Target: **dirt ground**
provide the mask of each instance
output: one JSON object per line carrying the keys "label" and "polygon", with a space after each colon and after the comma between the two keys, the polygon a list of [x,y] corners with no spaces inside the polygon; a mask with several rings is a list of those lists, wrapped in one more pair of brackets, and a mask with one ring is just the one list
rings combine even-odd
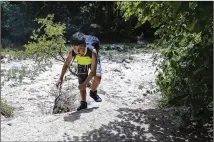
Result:
{"label": "dirt ground", "polygon": [[[102,81],[99,87],[98,92],[103,101],[98,103],[94,101],[87,94],[88,109],[76,112],[80,99],[78,87],[78,79],[67,71],[65,80],[62,87],[62,91],[63,95],[71,96],[71,104],[73,108],[72,112],[52,115],[52,111],[54,104],[54,100],[59,90],[56,89],[55,84],[60,74],[63,63],[52,60],[52,63],[48,63],[37,66],[31,59],[20,60],[10,59],[6,58],[2,59],[1,68],[2,79],[1,92],[1,97],[14,108],[14,117],[10,118],[1,117],[1,140],[4,141],[110,141],[114,142],[127,141],[137,141],[148,142],[152,141],[163,142],[200,142],[211,141],[210,136],[211,132],[207,134],[207,130],[203,130],[185,129],[178,129],[177,126],[180,122],[179,118],[172,115],[171,111],[166,109],[160,109],[157,105],[162,95],[155,91],[157,87],[155,81],[157,73],[155,73],[156,66],[152,64],[152,59],[153,51],[136,51],[130,55],[126,52],[122,53],[118,51],[109,51],[101,54],[101,63],[103,71]],[[87,93],[90,91],[87,88]]]}

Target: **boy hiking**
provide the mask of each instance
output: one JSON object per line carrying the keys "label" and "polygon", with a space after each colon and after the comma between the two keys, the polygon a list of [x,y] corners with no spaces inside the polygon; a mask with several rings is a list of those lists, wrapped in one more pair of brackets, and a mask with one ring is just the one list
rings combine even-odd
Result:
{"label": "boy hiking", "polygon": [[[69,53],[65,62],[62,68],[61,74],[59,79],[56,84],[57,89],[58,87],[61,83],[62,83],[64,75],[66,72],[72,59],[76,57],[78,65],[78,74],[79,86],[81,98],[80,106],[77,109],[77,111],[88,108],[87,107],[86,96],[86,87],[90,80],[93,78],[92,86],[90,92],[90,96],[97,102],[101,102],[102,100],[97,94],[97,89],[101,81],[101,77],[102,71],[99,57],[98,56],[98,52],[100,45],[99,39],[97,37],[83,34],[83,33],[78,32],[74,34],[73,34],[71,38],[72,49]],[[90,67],[90,72],[88,75],[88,71]]]}

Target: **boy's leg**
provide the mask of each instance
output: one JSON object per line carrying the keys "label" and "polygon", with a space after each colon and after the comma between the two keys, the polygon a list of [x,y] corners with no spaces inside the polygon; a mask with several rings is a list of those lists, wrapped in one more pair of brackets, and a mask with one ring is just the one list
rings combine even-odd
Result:
{"label": "boy's leg", "polygon": [[85,102],[86,102],[86,90],[80,90],[81,100]]}
{"label": "boy's leg", "polygon": [[100,59],[99,54],[97,60],[98,62],[97,63],[96,76],[95,76],[93,81],[91,90],[94,91],[96,91],[101,81],[102,73],[102,71]]}
{"label": "boy's leg", "polygon": [[98,58],[98,62],[96,71],[96,75],[93,80],[92,85],[90,92],[90,96],[97,102],[101,102],[102,100],[97,94],[97,89],[101,81],[102,71],[102,70],[99,57]]}
{"label": "boy's leg", "polygon": [[[82,84],[86,79],[88,75],[89,74],[79,74],[78,77],[79,84]],[[82,101],[86,101],[86,89],[84,90],[80,90],[80,93]]]}
{"label": "boy's leg", "polygon": [[93,92],[96,91],[101,81],[101,75],[98,73],[97,73],[93,80],[91,89]]}
{"label": "boy's leg", "polygon": [[[82,109],[86,109],[87,108],[86,95],[86,90],[80,90],[81,100],[80,105],[77,109],[77,111],[81,110]],[[83,83],[87,77],[89,75],[87,74],[79,74],[78,76],[79,84]]]}

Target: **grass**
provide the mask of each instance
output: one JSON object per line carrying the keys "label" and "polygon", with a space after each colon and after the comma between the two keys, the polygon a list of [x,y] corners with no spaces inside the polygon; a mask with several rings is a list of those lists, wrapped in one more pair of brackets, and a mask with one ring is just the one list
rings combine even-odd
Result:
{"label": "grass", "polygon": [[23,65],[20,69],[16,68],[12,68],[8,70],[6,75],[5,76],[5,81],[13,80],[17,81],[17,79],[19,83],[21,83],[24,77],[28,76],[31,71],[26,69],[28,68],[24,66]]}
{"label": "grass", "polygon": [[1,55],[8,55],[13,57],[16,58],[21,59],[19,60],[26,58],[27,56],[26,52],[24,50],[12,49],[8,48],[7,50],[7,48],[5,49],[1,48],[0,51]]}

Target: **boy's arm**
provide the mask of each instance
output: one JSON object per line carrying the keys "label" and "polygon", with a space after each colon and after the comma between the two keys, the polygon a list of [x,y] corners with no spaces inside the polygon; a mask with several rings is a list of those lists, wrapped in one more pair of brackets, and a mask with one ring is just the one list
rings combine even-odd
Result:
{"label": "boy's arm", "polygon": [[68,68],[70,63],[72,59],[72,52],[69,52],[69,53],[63,66],[62,69],[60,77],[61,82],[62,81],[65,73],[66,73],[67,69]]}

